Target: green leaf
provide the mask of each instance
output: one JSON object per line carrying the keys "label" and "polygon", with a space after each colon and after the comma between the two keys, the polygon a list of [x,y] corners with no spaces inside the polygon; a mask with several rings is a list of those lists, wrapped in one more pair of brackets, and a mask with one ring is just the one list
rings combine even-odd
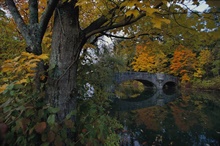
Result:
{"label": "green leaf", "polygon": [[14,84],[11,84],[7,86],[7,90],[12,90],[14,86]]}
{"label": "green leaf", "polygon": [[10,104],[13,99],[9,98],[11,99],[9,99],[4,103],[0,106],[0,108],[6,107]]}
{"label": "green leaf", "polygon": [[57,114],[55,113],[59,112],[60,109],[58,108],[49,107],[48,109],[49,113],[53,114]]}
{"label": "green leaf", "polygon": [[70,119],[73,115],[76,115],[76,110],[71,111],[68,115],[67,113],[66,119]]}
{"label": "green leaf", "polygon": [[46,142],[47,138],[47,134],[42,134],[41,136],[41,140],[44,142]]}
{"label": "green leaf", "polygon": [[61,130],[61,134],[60,132],[62,139],[66,139],[67,138],[67,134],[66,129]]}
{"label": "green leaf", "polygon": [[47,123],[50,125],[53,125],[55,122],[55,114],[50,115],[47,119]]}
{"label": "green leaf", "polygon": [[46,142],[40,145],[41,146],[49,146],[49,142]]}
{"label": "green leaf", "polygon": [[14,87],[14,89],[22,89],[24,86],[21,84],[15,84]]}

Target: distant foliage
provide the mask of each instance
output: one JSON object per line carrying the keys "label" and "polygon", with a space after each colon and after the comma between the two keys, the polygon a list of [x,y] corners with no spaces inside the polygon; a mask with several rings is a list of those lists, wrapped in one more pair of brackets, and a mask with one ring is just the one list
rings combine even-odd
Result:
{"label": "distant foliage", "polygon": [[145,71],[151,73],[162,72],[166,72],[166,71],[168,60],[167,56],[162,52],[162,51],[155,48],[153,48],[158,46],[153,46],[153,45],[149,43],[144,46],[142,45],[138,45],[136,48],[136,58],[135,56],[133,63],[132,61],[133,70],[136,71]]}
{"label": "distant foliage", "polygon": [[11,59],[15,57],[22,52],[22,48],[24,51],[25,47],[25,44],[14,23],[13,20],[10,19],[5,16],[5,13],[0,10],[0,43],[0,64],[5,60],[12,58]]}
{"label": "distant foliage", "polygon": [[201,50],[198,57],[197,56],[198,62],[198,63],[196,71],[194,74],[194,76],[200,78],[209,76],[211,72],[212,65],[213,59],[214,59],[211,51],[207,49],[203,50]]}
{"label": "distant foliage", "polygon": [[196,54],[191,51],[193,50],[188,49],[183,46],[179,46],[175,51],[173,57],[171,61],[170,69],[171,73],[177,76],[178,76],[182,77],[182,81],[185,82],[185,81],[189,81],[196,69],[197,64],[196,55]]}
{"label": "distant foliage", "polygon": [[163,48],[160,48],[161,44],[160,46],[157,42],[150,42],[143,45],[137,45],[136,48],[136,53],[132,63],[131,64],[133,68],[134,71],[145,71],[150,73],[154,73],[161,72],[172,74],[181,78],[182,83],[189,82],[193,80],[209,78],[219,74],[219,57],[218,52],[214,53],[213,53],[212,49],[201,49],[201,51],[194,51],[194,49],[188,48],[182,45],[179,45],[176,49],[175,48],[173,53],[171,52],[167,55],[163,52]]}

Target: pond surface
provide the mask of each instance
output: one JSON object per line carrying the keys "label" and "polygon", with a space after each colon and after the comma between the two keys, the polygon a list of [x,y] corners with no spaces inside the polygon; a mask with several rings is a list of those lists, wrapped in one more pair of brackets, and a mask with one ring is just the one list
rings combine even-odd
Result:
{"label": "pond surface", "polygon": [[123,124],[124,128],[118,132],[121,137],[121,146],[143,146],[160,145],[167,146],[171,145],[178,146],[220,146],[220,92],[208,92],[196,91],[198,92],[187,91],[181,92],[173,90],[169,90],[153,91],[153,89],[145,90],[139,97],[132,99],[116,99],[113,105],[113,110],[112,114]]}

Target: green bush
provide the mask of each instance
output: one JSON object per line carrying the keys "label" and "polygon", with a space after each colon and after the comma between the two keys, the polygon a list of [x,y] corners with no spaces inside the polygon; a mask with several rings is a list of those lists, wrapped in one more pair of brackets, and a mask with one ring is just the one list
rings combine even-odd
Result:
{"label": "green bush", "polygon": [[207,90],[220,90],[220,77],[215,77],[215,78],[204,80],[199,80],[193,81],[193,88]]}

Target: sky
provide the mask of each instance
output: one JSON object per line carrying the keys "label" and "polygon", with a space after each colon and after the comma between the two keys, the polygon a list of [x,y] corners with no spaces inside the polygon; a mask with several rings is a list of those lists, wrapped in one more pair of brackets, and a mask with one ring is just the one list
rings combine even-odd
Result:
{"label": "sky", "polygon": [[191,9],[193,11],[203,12],[205,10],[209,7],[206,3],[205,0],[198,2],[200,3],[199,6],[193,5],[193,1],[191,0],[187,0],[183,3],[186,5],[187,5],[187,7]]}

